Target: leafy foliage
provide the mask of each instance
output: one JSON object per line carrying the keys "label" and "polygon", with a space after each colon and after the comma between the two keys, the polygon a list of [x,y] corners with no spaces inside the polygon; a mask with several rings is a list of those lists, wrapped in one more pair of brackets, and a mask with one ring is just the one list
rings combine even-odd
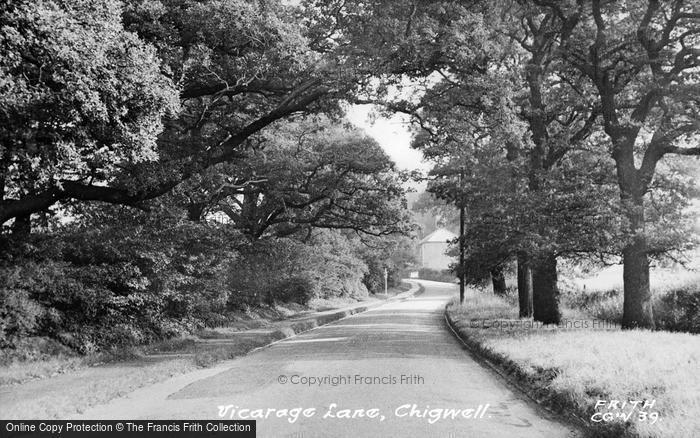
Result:
{"label": "leafy foliage", "polygon": [[60,189],[63,180],[78,181],[87,179],[108,180],[121,164],[150,162],[158,158],[157,137],[163,129],[162,117],[175,114],[180,109],[175,84],[160,70],[160,62],[154,49],[123,28],[119,2],[111,0],[90,1],[76,0],[61,2],[48,0],[37,2],[21,1],[5,3],[0,8],[3,24],[0,30],[0,45],[3,54],[0,64],[0,169],[3,199],[19,199],[39,193],[51,197],[54,189]]}
{"label": "leafy foliage", "polygon": [[244,305],[272,304],[276,301],[293,301],[304,304],[312,298],[351,297],[361,297],[367,294],[367,290],[362,283],[362,279],[367,270],[366,265],[354,253],[350,242],[337,232],[318,232],[306,243],[290,238],[271,238],[250,242],[241,248],[241,258],[232,265],[230,274],[232,294],[229,305],[233,307]]}
{"label": "leafy foliage", "polygon": [[202,325],[215,323],[222,319],[228,295],[225,283],[225,262],[235,257],[235,253],[225,248],[224,242],[229,238],[224,231],[188,223],[173,223],[164,228],[142,225],[134,230],[124,227],[108,225],[91,229],[78,229],[58,237],[54,235],[37,235],[5,256],[1,271],[4,295],[23,298],[5,301],[6,313],[18,315],[25,314],[31,317],[31,324],[9,326],[3,330],[3,336],[10,345],[18,335],[34,334],[52,337],[84,352],[107,347],[138,344],[185,332]]}
{"label": "leafy foliage", "polygon": [[175,194],[185,206],[196,214],[190,219],[197,220],[208,215],[222,217],[252,240],[273,236],[284,237],[308,232],[312,228],[347,230],[369,235],[379,236],[409,231],[402,184],[407,178],[394,169],[394,164],[376,142],[357,130],[335,127],[327,119],[318,117],[286,123],[271,129],[238,163],[215,167],[204,177],[192,181],[178,188]]}

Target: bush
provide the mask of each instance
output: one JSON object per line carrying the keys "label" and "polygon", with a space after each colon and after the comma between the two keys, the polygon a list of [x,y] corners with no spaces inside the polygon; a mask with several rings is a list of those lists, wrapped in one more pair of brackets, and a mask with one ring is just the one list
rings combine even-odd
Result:
{"label": "bush", "polygon": [[285,302],[294,302],[299,304],[306,305],[314,296],[314,285],[312,279],[305,275],[299,275],[286,280],[279,285],[278,298]]}
{"label": "bush", "polygon": [[[39,304],[30,298],[26,290],[16,290],[12,291],[2,287],[0,290],[0,348],[14,348],[21,339],[35,332],[46,310]],[[9,283],[8,279],[0,277],[0,283],[7,284]]]}
{"label": "bush", "polygon": [[[654,318],[657,329],[672,331],[678,331],[694,333],[700,333],[700,287],[694,284],[653,294],[653,306]],[[573,290],[566,293],[566,306],[582,310],[596,318],[620,324],[622,320],[623,304],[623,292],[619,288],[599,291]]]}
{"label": "bush", "polygon": [[357,247],[341,233],[328,230],[320,231],[309,244],[312,249],[309,259],[299,258],[303,261],[307,273],[314,281],[316,285],[316,298],[333,298],[337,297],[360,298],[367,296],[368,290],[362,280],[368,271],[367,265],[358,254]]}
{"label": "bush", "polygon": [[95,226],[95,220],[61,229],[51,234],[31,234],[18,243],[5,236],[0,238],[0,288],[0,348],[18,348],[19,341],[31,336],[49,338],[82,353],[90,353],[152,342],[227,322],[229,310],[279,301],[306,304],[313,298],[362,297],[368,293],[362,281],[368,271],[366,264],[356,255],[356,249],[348,239],[339,232],[320,231],[308,243],[286,238],[267,239],[241,244],[241,236],[235,230],[163,217],[123,217],[116,214],[113,218],[102,216],[103,222]]}
{"label": "bush", "polygon": [[426,280],[454,283],[457,279],[454,273],[449,270],[444,270],[440,271],[428,268],[421,268],[419,271],[419,278]]}
{"label": "bush", "polygon": [[[47,360],[57,357],[70,357],[75,356],[75,352],[63,344],[53,339],[42,337],[26,337],[16,340],[12,348],[6,348],[0,349],[0,366],[6,366],[17,362],[36,361]],[[2,381],[0,381],[0,386],[2,385]]]}
{"label": "bush", "polygon": [[696,285],[684,287],[680,289],[670,291],[656,299],[654,303],[654,310],[656,323],[658,328],[670,331],[680,331],[694,333],[700,333],[700,288]]}
{"label": "bush", "polygon": [[250,243],[240,249],[240,256],[231,266],[229,274],[229,286],[232,292],[228,302],[229,308],[238,309],[253,305],[267,304],[272,305],[275,301],[307,303],[311,298],[360,297],[367,294],[367,290],[361,281],[367,271],[367,267],[353,252],[346,239],[336,233],[323,231],[307,244],[289,238],[273,239],[264,239]]}
{"label": "bush", "polygon": [[159,223],[152,226],[129,227],[105,225],[99,228],[77,229],[49,235],[33,234],[21,245],[7,245],[0,264],[0,295],[3,299],[0,310],[1,340],[3,347],[14,347],[18,338],[29,336],[47,336],[84,353],[145,343],[183,333],[217,321],[224,312],[228,294],[223,273],[229,261],[235,257],[235,253],[227,249],[226,235],[223,231],[200,224],[174,223],[166,227]]}
{"label": "bush", "polygon": [[374,294],[384,292],[384,286],[385,268],[388,275],[387,283],[388,287],[397,287],[401,282],[402,277],[406,274],[407,267],[415,264],[415,256],[413,247],[413,243],[409,238],[398,236],[399,237],[389,238],[377,242],[373,245],[357,244],[357,251],[359,256],[367,266],[367,271],[362,280],[368,291]]}
{"label": "bush", "polygon": [[231,264],[228,275],[229,279],[228,283],[231,291],[228,302],[228,307],[232,309],[241,309],[247,306],[257,306],[263,304],[273,305],[276,300],[285,301],[284,285],[292,278],[298,276],[303,270],[298,261],[300,259],[305,260],[309,258],[309,248],[297,241],[290,239],[265,239],[250,243],[240,248],[240,257]]}
{"label": "bush", "polygon": [[389,288],[398,286],[401,282],[401,277],[402,271],[390,261],[386,261],[377,257],[373,257],[364,260],[366,261],[368,269],[362,280],[369,292],[375,294],[384,292],[385,280],[385,268],[387,271],[387,285]]}
{"label": "bush", "polygon": [[566,292],[564,296],[566,306],[576,309],[579,309],[598,319],[612,322],[617,324],[621,323],[622,317],[623,292],[619,289],[611,289],[595,291],[591,291],[563,288]]}

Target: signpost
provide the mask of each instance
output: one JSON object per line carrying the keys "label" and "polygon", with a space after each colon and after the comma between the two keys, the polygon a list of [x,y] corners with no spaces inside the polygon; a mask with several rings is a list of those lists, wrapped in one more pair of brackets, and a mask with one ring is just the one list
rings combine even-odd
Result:
{"label": "signpost", "polygon": [[388,299],[388,271],[386,267],[384,269],[384,285],[385,295]]}

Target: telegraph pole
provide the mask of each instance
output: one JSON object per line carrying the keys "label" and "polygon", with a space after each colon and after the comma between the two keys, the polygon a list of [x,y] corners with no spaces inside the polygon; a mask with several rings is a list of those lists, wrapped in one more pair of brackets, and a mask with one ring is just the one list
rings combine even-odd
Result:
{"label": "telegraph pole", "polygon": [[465,261],[464,246],[464,237],[465,209],[463,191],[463,166],[460,170],[459,179],[459,197],[460,219],[459,247],[460,289],[460,304],[463,304],[465,299],[465,270],[464,265]]}

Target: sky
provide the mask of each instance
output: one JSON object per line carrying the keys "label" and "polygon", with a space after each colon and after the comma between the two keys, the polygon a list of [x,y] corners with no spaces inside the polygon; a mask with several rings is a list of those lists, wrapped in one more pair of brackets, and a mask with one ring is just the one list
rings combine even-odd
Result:
{"label": "sky", "polygon": [[404,114],[396,114],[388,118],[374,114],[374,105],[353,105],[347,109],[347,119],[354,125],[363,130],[377,141],[401,170],[422,170],[425,174],[430,168],[429,163],[423,161],[421,152],[410,148],[411,136],[408,116]]}

